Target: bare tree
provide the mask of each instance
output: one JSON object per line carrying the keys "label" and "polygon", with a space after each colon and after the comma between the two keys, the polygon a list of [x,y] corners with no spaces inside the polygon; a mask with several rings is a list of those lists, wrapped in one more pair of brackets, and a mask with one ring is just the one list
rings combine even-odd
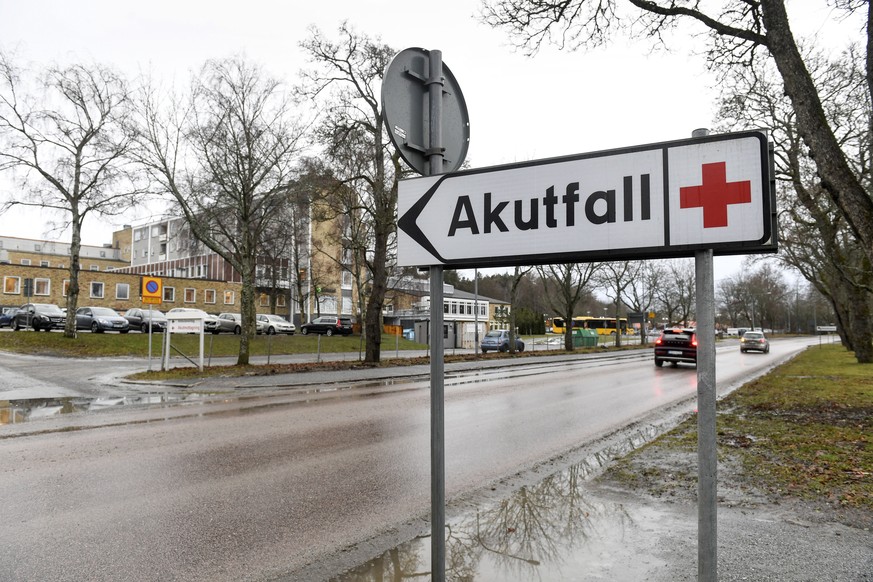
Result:
{"label": "bare tree", "polygon": [[[663,272],[662,264],[656,261],[635,261],[630,270],[634,274],[629,279],[622,293],[622,300],[630,310],[641,313],[648,313],[654,305],[654,297],[657,286]],[[641,343],[645,344],[647,340],[645,325],[641,332]],[[644,321],[648,320],[647,316]]]}
{"label": "bare tree", "polygon": [[515,266],[511,281],[509,296],[510,296],[510,311],[509,334],[509,349],[510,353],[515,353],[516,343],[516,308],[518,304],[518,291],[520,283],[524,278],[534,267],[525,267]]}
{"label": "bare tree", "polygon": [[[776,174],[781,211],[779,219],[782,245],[779,260],[797,270],[830,301],[841,324],[839,328],[844,345],[855,353],[856,359],[863,363],[873,362],[873,320],[870,316],[873,302],[873,281],[870,258],[835,204],[825,195],[814,162],[806,154],[793,108],[778,83],[773,82],[774,66],[765,60],[750,68],[731,71],[724,85],[720,105],[721,126],[728,128],[747,125],[767,125],[773,134]],[[853,172],[869,190],[871,184],[870,129],[873,118],[864,69],[859,66],[858,48],[851,46],[837,58],[831,60],[815,50],[808,50],[805,59],[810,68],[810,75],[820,90],[826,115],[851,163]]]}
{"label": "bare tree", "polygon": [[569,263],[571,264],[548,265],[537,268],[543,281],[553,310],[565,320],[565,331],[564,338],[565,350],[570,351],[574,349],[572,334],[573,319],[577,306],[582,299],[601,267],[601,263]]}
{"label": "bare tree", "polygon": [[638,276],[642,263],[638,261],[616,261],[604,263],[595,281],[612,301],[615,321],[615,343],[616,347],[621,347],[622,332],[620,322],[620,310],[623,300],[626,296],[633,282]]}
{"label": "bare tree", "polygon": [[[763,51],[770,55],[781,78],[783,91],[790,101],[796,117],[799,134],[815,163],[824,190],[841,213],[854,234],[859,238],[868,257],[873,261],[873,198],[858,174],[852,171],[852,165],[838,138],[833,121],[826,114],[820,89],[816,84],[792,33],[784,0],[725,0],[721,2],[679,2],[675,0],[484,0],[482,19],[490,25],[507,29],[518,44],[532,54],[544,43],[552,43],[571,50],[603,46],[615,34],[628,29],[637,34],[666,44],[666,36],[684,22],[692,23],[711,35],[707,55],[711,64],[724,70],[753,65],[758,54]],[[873,44],[873,29],[868,25],[873,17],[873,3],[856,0],[837,0],[834,4],[834,18],[866,11],[866,66],[864,92],[869,103],[873,84],[873,56],[869,49]]]}
{"label": "bare tree", "polygon": [[376,363],[381,359],[382,310],[388,285],[388,279],[395,254],[397,186],[401,171],[399,153],[389,150],[389,140],[384,127],[379,92],[382,76],[396,51],[378,41],[357,33],[344,23],[339,28],[339,41],[333,42],[325,39],[318,29],[312,29],[310,37],[300,45],[316,64],[316,69],[305,72],[301,95],[319,101],[323,107],[322,123],[319,127],[319,140],[332,170],[342,186],[355,193],[357,212],[348,216],[349,220],[358,220],[359,234],[368,233],[367,237],[358,236],[357,240],[369,240],[367,245],[358,256],[363,260],[369,275],[369,290],[364,311],[365,362]]}
{"label": "bare tree", "polygon": [[58,230],[71,229],[69,283],[66,296],[67,317],[65,337],[75,337],[75,313],[78,306],[81,239],[83,224],[90,215],[109,216],[120,214],[142,200],[126,157],[131,145],[129,92],[124,79],[108,68],[98,65],[72,65],[65,67],[50,67],[37,77],[32,71],[19,69],[8,54],[0,52],[0,170],[10,170],[19,180],[19,191],[3,203],[0,213],[14,206],[41,208],[59,217]]}
{"label": "bare tree", "polygon": [[243,332],[240,343],[237,365],[249,365],[249,344],[255,333],[255,307],[256,267],[265,233],[271,224],[271,219],[284,203],[295,176],[294,164],[302,133],[292,116],[291,102],[278,81],[269,77],[259,68],[240,58],[208,61],[192,82],[190,95],[184,103],[175,98],[165,106],[156,90],[146,86],[141,99],[138,158],[149,174],[177,203],[195,237],[230,264],[241,276],[241,311]]}
{"label": "bare tree", "polygon": [[657,302],[659,311],[663,313],[667,320],[666,324],[675,324],[688,325],[692,317],[695,298],[695,276],[693,262],[683,259],[673,259],[663,261],[664,272],[657,287],[654,295]]}

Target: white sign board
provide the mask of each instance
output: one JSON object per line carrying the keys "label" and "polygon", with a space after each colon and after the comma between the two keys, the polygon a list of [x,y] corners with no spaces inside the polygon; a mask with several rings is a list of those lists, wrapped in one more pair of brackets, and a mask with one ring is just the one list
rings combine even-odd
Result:
{"label": "white sign board", "polygon": [[164,359],[162,365],[162,370],[168,370],[171,345],[171,334],[186,334],[193,333],[199,335],[199,354],[198,367],[202,372],[204,357],[204,318],[200,315],[196,313],[176,313],[168,312],[166,315],[168,321],[167,332],[164,339],[165,344],[164,355]]}
{"label": "white sign board", "polygon": [[774,217],[766,136],[758,131],[739,134],[728,134],[460,172],[400,181],[398,205],[398,265],[465,267],[690,256],[698,249],[713,248],[716,254],[775,251]]}
{"label": "white sign board", "polygon": [[172,319],[168,319],[170,333],[179,333],[183,334],[196,333],[203,333],[203,319],[188,319],[182,320]]}

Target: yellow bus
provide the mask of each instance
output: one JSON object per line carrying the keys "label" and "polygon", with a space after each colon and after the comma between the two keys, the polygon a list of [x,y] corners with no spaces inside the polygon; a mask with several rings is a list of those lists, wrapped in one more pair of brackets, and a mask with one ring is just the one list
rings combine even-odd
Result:
{"label": "yellow bus", "polygon": [[[573,318],[572,328],[584,328],[596,330],[599,335],[615,335],[616,331],[616,322],[615,318],[607,317],[578,316]],[[554,317],[547,321],[547,326],[553,334],[565,334],[566,327],[564,318],[558,317]],[[632,327],[628,327],[628,323],[626,318],[619,318],[619,324],[622,335],[632,335],[636,332]]]}

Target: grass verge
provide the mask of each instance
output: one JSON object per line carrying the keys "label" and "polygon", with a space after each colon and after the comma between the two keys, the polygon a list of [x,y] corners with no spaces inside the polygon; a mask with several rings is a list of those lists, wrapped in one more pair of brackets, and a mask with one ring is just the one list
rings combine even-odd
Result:
{"label": "grass verge", "polygon": [[[750,488],[775,496],[822,503],[836,509],[854,509],[873,513],[873,366],[858,364],[852,354],[837,344],[810,348],[766,375],[740,388],[718,403],[717,429],[720,485],[728,480],[743,489]],[[641,487],[656,495],[692,495],[696,487],[696,418],[691,418],[672,431],[618,462],[604,477],[616,479],[633,488]]]}

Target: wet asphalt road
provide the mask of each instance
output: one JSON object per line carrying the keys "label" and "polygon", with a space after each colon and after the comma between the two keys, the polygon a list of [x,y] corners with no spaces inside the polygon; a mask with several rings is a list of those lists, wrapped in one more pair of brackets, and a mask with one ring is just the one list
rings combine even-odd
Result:
{"label": "wet asphalt road", "polygon": [[[4,580],[311,580],[312,565],[325,560],[337,563],[345,550],[427,514],[429,507],[429,398],[427,380],[414,377],[387,382],[373,377],[362,385],[340,373],[288,378],[217,379],[195,387],[203,398],[180,405],[118,408],[96,414],[72,414],[0,428],[0,488],[4,493],[4,519],[0,528],[0,569]],[[449,498],[493,483],[680,402],[692,403],[696,388],[694,367],[655,369],[648,352],[617,358],[561,358],[503,368],[474,365],[468,370],[448,368],[446,383],[446,437],[447,489]],[[735,347],[718,353],[719,388],[732,386],[802,346],[802,341],[775,342],[770,355],[740,355]],[[26,362],[16,367],[4,358],[5,378],[26,377]],[[108,394],[112,386],[90,379],[95,396]],[[35,387],[47,391],[54,382],[42,375]],[[69,369],[56,386],[75,384]],[[133,360],[119,362],[119,368],[143,366]],[[116,386],[122,392],[144,390],[141,386]],[[4,385],[3,394],[28,388]]]}

